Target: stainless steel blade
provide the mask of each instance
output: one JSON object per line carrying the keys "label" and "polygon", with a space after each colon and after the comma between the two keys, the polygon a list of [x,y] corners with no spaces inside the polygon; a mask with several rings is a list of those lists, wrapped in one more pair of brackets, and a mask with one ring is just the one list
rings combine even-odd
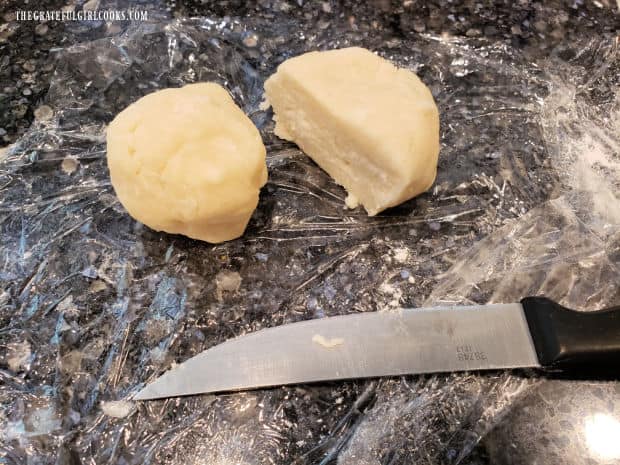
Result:
{"label": "stainless steel blade", "polygon": [[483,306],[430,308],[364,313],[305,321],[267,329],[233,339],[207,350],[176,367],[143,389],[137,396],[137,400],[319,381],[420,373],[526,367],[534,367],[539,365],[521,304],[495,304]]}

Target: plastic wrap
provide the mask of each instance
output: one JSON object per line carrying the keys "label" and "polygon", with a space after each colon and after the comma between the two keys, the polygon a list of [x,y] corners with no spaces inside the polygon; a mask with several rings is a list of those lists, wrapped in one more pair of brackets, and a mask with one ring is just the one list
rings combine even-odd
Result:
{"label": "plastic wrap", "polygon": [[[342,18],[307,31],[292,20],[288,23],[208,18],[134,24],[119,35],[81,43],[59,51],[56,72],[42,111],[26,136],[2,155],[0,174],[0,448],[7,463],[181,463],[196,464],[341,463],[345,464],[478,463],[473,448],[537,378],[513,373],[454,374],[294,386],[215,396],[206,395],[133,404],[130,396],[173,365],[231,337],[273,325],[325,316],[449,302],[509,302],[541,292],[568,305],[594,309],[617,300],[620,251],[618,193],[618,43],[601,41],[580,44],[535,64],[507,45],[426,35],[403,38],[358,31]],[[275,138],[270,113],[260,108],[263,81],[285,58],[307,51],[355,44],[364,46],[416,72],[430,86],[441,110],[442,145],[437,182],[430,192],[374,218],[344,207],[345,192],[293,145]],[[260,129],[268,151],[270,178],[244,237],[216,246],[150,230],[130,219],[113,194],[105,161],[105,126],[123,107],[155,89],[208,79],[223,84]],[[239,288],[218,288],[223,273],[239,273]]]}

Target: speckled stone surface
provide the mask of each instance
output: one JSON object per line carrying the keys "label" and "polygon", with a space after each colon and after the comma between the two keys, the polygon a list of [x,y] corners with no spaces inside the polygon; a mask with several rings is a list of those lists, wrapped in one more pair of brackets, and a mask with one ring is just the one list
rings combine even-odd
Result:
{"label": "speckled stone surface", "polygon": [[[114,206],[113,197],[103,201],[106,219],[79,226],[79,239],[62,243],[58,263],[45,272],[54,277],[54,271],[72,271],[58,283],[59,296],[50,281],[40,328],[28,337],[46,344],[61,330],[49,325],[46,318],[60,311],[59,323],[71,326],[53,343],[58,346],[59,373],[53,371],[55,354],[41,354],[31,367],[31,361],[12,358],[18,369],[2,364],[0,378],[10,421],[26,417],[25,431],[70,430],[54,443],[35,438],[31,444],[38,457],[51,456],[51,444],[63,444],[53,462],[63,464],[81,463],[80,452],[108,458],[112,463],[138,463],[130,452],[143,444],[161,445],[159,428],[187,428],[188,434],[178,439],[177,452],[162,448],[154,463],[174,463],[175,459],[191,456],[192,446],[201,441],[222,440],[234,453],[222,454],[221,459],[236,460],[236,453],[249,448],[242,442],[263,426],[263,415],[273,420],[259,440],[283,443],[278,457],[263,456],[255,462],[242,453],[238,463],[286,463],[287,458],[304,456],[303,463],[330,463],[325,451],[344,448],[352,429],[362,432],[355,436],[361,442],[366,430],[385,434],[378,440],[380,461],[360,463],[406,464],[408,457],[435,457],[439,437],[442,447],[457,438],[481,435],[481,441],[460,441],[476,447],[457,451],[449,447],[438,463],[554,465],[557,464],[619,464],[615,435],[620,421],[620,389],[617,382],[547,380],[521,373],[508,379],[498,374],[462,378],[449,375],[382,380],[378,384],[338,383],[312,387],[291,387],[235,399],[168,400],[165,404],[142,405],[140,415],[129,418],[126,435],[123,422],[109,423],[89,405],[118,391],[106,390],[100,397],[94,375],[116,362],[114,350],[107,353],[103,341],[120,348],[127,365],[142,370],[143,347],[160,340],[171,353],[156,361],[159,352],[149,354],[155,362],[145,373],[151,373],[204,348],[205,340],[220,341],[239,332],[257,329],[263,325],[347,311],[337,305],[355,299],[357,308],[371,308],[394,291],[381,286],[374,293],[357,293],[360,281],[373,282],[398,269],[390,285],[403,280],[416,289],[399,296],[407,305],[421,304],[432,290],[433,273],[442,266],[444,271],[462,250],[498,226],[487,218],[473,227],[466,216],[460,224],[434,217],[435,205],[455,202],[458,213],[492,205],[498,224],[553,196],[552,179],[538,164],[544,154],[541,146],[524,147],[504,134],[511,131],[512,118],[496,120],[493,134],[483,134],[481,145],[487,148],[500,136],[512,143],[501,150],[518,156],[528,167],[503,165],[512,159],[501,153],[459,145],[459,133],[478,130],[477,121],[456,121],[447,137],[463,170],[448,174],[448,165],[441,166],[436,191],[369,223],[360,218],[347,240],[374,235],[367,232],[369,227],[382,229],[385,236],[361,249],[355,259],[339,253],[338,245],[325,245],[342,207],[328,202],[342,193],[314,166],[282,157],[249,236],[270,235],[280,241],[303,238],[303,247],[278,257],[275,241],[246,257],[245,246],[231,245],[209,250],[216,261],[206,262],[195,252],[197,244],[184,238],[167,238],[138,226]],[[619,28],[618,7],[612,2],[140,2],[153,18],[206,16],[226,22],[232,17],[260,19],[276,23],[294,19],[299,30],[311,34],[313,26],[327,30],[337,21],[364,37],[379,35],[397,50],[401,40],[426,32],[471,39],[484,38],[522,51],[533,60],[561,52],[575,41],[616,36]],[[45,25],[11,20],[16,9],[27,9],[27,3],[8,1],[1,6],[5,21],[0,27],[0,136],[6,145],[19,140],[33,120],[48,121],[53,111],[43,100],[56,69],[58,48],[118,34],[127,25],[47,22]],[[168,274],[215,275],[221,267],[241,270],[246,283],[276,280],[281,269],[304,278],[302,263],[315,265],[323,284],[315,286],[306,303],[291,298],[292,287],[275,294],[279,302],[266,310],[259,305],[263,288],[246,289],[242,294],[225,295],[225,306],[219,301],[204,307],[202,313],[184,313],[186,297],[205,301],[216,292],[211,282],[203,289],[185,288],[183,283],[162,272],[156,276],[149,274],[159,266]],[[271,218],[291,196],[306,190],[325,197],[320,200],[332,215],[296,228],[278,229],[278,222],[286,225],[287,217]],[[73,144],[86,154],[72,175],[71,167],[61,166],[54,153],[39,160],[55,174],[45,181],[71,185],[68,176],[88,181],[98,174],[99,153],[88,153],[94,142],[86,139]],[[46,391],[74,382],[74,388],[63,392],[59,403],[64,409],[62,419],[25,415],[48,397]],[[511,171],[536,182],[516,182],[504,192],[498,177],[479,177],[475,186],[459,191],[459,183],[469,179],[475,170]],[[129,248],[118,254],[135,268],[103,263],[98,255],[112,235]],[[503,410],[492,401],[517,398],[490,431],[476,431],[476,420]],[[422,258],[442,250],[431,264],[402,254],[389,242],[406,236]],[[94,108],[107,116],[132,97],[123,93],[123,85],[106,89],[115,105]],[[156,320],[133,325],[133,316],[117,329],[117,321],[143,310],[134,302],[146,303]],[[37,1],[37,9],[84,8],[81,2]],[[11,464],[26,463],[27,448],[13,447],[2,459]],[[465,92],[475,81],[468,81],[466,64],[454,63],[463,80],[455,89]],[[136,373],[111,370],[113,386],[123,386]],[[469,297],[483,301],[490,295],[492,280]],[[574,225],[549,220],[548,234]],[[415,427],[420,424],[434,426],[441,434],[434,437]],[[182,338],[166,338],[171,327],[185,327]],[[222,432],[208,431],[209,421],[223,420]],[[129,434],[154,423],[153,431],[145,431],[138,441]],[[80,247],[79,263],[71,262],[70,247]],[[343,452],[339,463],[356,463],[356,458]],[[17,342],[11,340],[8,355],[21,353]],[[26,292],[31,281],[24,280],[24,288],[10,289],[12,295]],[[495,205],[500,193],[513,210]],[[411,224],[392,226],[392,219],[406,217]],[[77,295],[75,302],[64,300],[66,287]],[[300,196],[294,201],[312,206],[313,198]],[[62,62],[79,70],[82,63],[76,52],[76,62]],[[313,423],[305,430],[291,426],[306,420]],[[135,279],[138,288],[129,291],[122,284]],[[31,187],[36,192],[45,192],[44,180]],[[130,295],[134,307],[116,305]],[[253,35],[244,36],[244,46],[253,48]],[[334,260],[321,263],[321,255],[332,254]],[[131,341],[129,351],[122,339],[126,333]],[[101,430],[100,442],[88,443]],[[209,56],[197,57],[211,67]]]}
{"label": "speckled stone surface", "polygon": [[489,455],[493,459],[493,463],[523,465],[538,463],[546,464],[559,463],[569,465],[619,464],[618,451],[618,425],[612,420],[620,418],[620,384],[616,382],[585,382],[549,380],[539,385],[514,405],[511,411],[501,423],[487,437],[485,442]]}
{"label": "speckled stone surface", "polygon": [[[294,17],[312,23],[319,17],[326,21],[335,16],[348,16],[353,28],[372,30],[389,30],[397,37],[424,32],[444,33],[469,37],[484,37],[526,49],[535,56],[548,53],[559,44],[587,35],[612,34],[619,29],[618,6],[611,0],[583,1],[533,1],[527,0],[503,2],[462,1],[442,2],[376,0],[367,2],[344,1],[340,2],[284,1],[265,0],[252,2],[234,0],[221,2],[168,0],[155,2],[142,1],[132,2],[134,7],[148,9],[151,17],[222,16],[249,17],[262,16],[276,21]],[[0,145],[13,142],[27,129],[34,118],[38,102],[47,90],[54,67],[54,49],[95,37],[113,33],[103,22],[95,27],[50,21],[43,24],[12,21],[17,9],[32,9],[31,4],[18,0],[7,0],[0,5],[0,14],[4,21],[0,29],[0,136]],[[86,2],[59,0],[36,1],[36,8],[44,10],[80,10]],[[127,2],[117,2],[122,6]]]}

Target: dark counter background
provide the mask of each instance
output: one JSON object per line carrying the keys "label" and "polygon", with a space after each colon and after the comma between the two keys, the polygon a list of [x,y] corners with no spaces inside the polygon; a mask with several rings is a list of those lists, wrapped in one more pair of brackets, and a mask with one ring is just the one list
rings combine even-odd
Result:
{"label": "dark counter background", "polygon": [[[483,36],[492,40],[505,42],[525,50],[534,57],[546,56],[558,45],[586,36],[612,35],[620,29],[620,20],[617,3],[609,0],[583,1],[478,1],[429,2],[415,0],[395,1],[379,0],[360,2],[347,0],[340,2],[330,1],[316,2],[300,0],[287,2],[267,0],[255,2],[238,0],[224,1],[197,1],[168,0],[159,2],[145,1],[130,2],[137,8],[149,10],[150,17],[223,16],[257,16],[272,15],[277,22],[278,16],[311,20],[318,16],[346,15],[354,28],[370,27],[391,30],[396,38],[426,31],[469,37]],[[0,146],[10,144],[19,138],[32,123],[38,101],[46,94],[54,67],[54,49],[115,32],[107,29],[105,23],[86,27],[64,22],[14,22],[15,10],[58,10],[64,8],[82,9],[85,2],[61,0],[24,1],[4,0],[0,4],[0,13],[3,25],[0,31]]]}

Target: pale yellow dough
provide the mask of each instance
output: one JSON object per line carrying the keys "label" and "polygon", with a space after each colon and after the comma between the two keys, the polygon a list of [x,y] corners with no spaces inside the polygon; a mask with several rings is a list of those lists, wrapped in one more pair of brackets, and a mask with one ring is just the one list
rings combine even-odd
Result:
{"label": "pale yellow dough", "polygon": [[311,52],[285,61],[265,83],[266,96],[273,109],[276,122],[275,135],[294,142],[365,207],[369,215],[374,215],[389,207],[397,205],[429,189],[435,180],[439,148],[439,121],[438,110],[430,91],[412,71],[397,68],[389,62],[365,49],[355,47],[322,52]]}
{"label": "pale yellow dough", "polygon": [[134,218],[155,230],[182,234],[192,238],[217,243],[241,236],[258,202],[259,190],[267,181],[266,152],[259,133],[248,117],[236,105],[226,90],[215,83],[198,83],[179,88],[161,90],[145,96],[118,114],[107,129],[107,158],[113,186],[121,203]]}

